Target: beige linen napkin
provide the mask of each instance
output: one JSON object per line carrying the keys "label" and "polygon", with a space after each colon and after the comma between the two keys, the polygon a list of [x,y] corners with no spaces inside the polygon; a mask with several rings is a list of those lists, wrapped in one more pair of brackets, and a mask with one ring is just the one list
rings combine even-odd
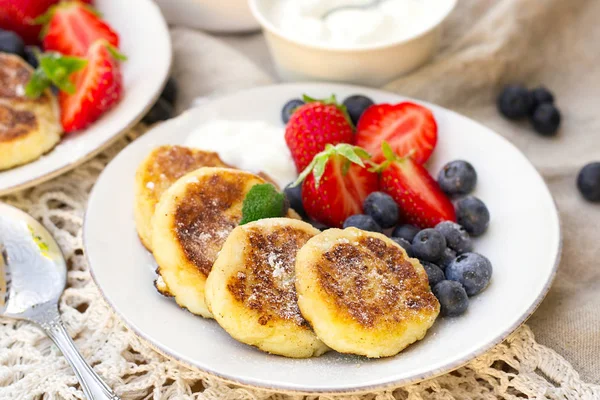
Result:
{"label": "beige linen napkin", "polygon": [[[575,186],[576,175],[580,167],[592,160],[600,160],[600,0],[459,0],[458,6],[446,23],[441,52],[431,63],[411,74],[386,85],[384,89],[436,103],[464,114],[485,124],[517,145],[543,174],[557,202],[563,224],[564,254],[554,286],[540,308],[529,321],[538,341],[554,349],[566,357],[581,374],[584,380],[600,382],[600,283],[600,206],[587,203],[581,199]],[[563,115],[562,129],[557,137],[549,139],[537,136],[526,122],[516,123],[501,118],[496,110],[495,98],[503,85],[508,83],[522,83],[532,87],[543,84],[553,91]],[[215,71],[215,79],[228,80],[241,78],[230,72],[238,70],[247,86],[269,82],[264,72],[274,77],[272,64],[268,58],[264,41],[260,35],[226,36],[218,38],[244,53],[259,66],[239,65],[224,76]],[[202,61],[212,56],[203,49],[198,49],[198,58],[175,59],[175,72],[183,72],[181,81],[186,83],[184,69],[195,74],[194,68],[203,68]],[[186,46],[186,32],[175,30],[174,35],[176,46]],[[190,104],[190,98],[207,92],[186,88],[184,107]],[[227,89],[238,90],[240,82],[230,85],[218,85],[220,93]]]}

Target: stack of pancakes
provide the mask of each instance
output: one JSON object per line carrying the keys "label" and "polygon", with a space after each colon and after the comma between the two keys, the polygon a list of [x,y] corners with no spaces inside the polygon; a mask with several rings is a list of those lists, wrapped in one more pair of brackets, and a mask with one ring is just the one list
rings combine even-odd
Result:
{"label": "stack of pancakes", "polygon": [[62,129],[58,119],[58,106],[56,98],[48,89],[38,99],[30,99],[25,94],[25,88],[33,73],[33,69],[19,56],[4,53],[0,53],[0,171],[4,170],[33,161],[52,149],[59,143],[62,133]]}
{"label": "stack of pancakes", "polygon": [[177,146],[163,146],[154,150],[139,167],[136,177],[136,196],[135,215],[139,235],[144,245],[152,252],[158,264],[156,286],[160,293],[174,298],[179,306],[206,318],[213,318],[235,339],[270,353],[297,358],[317,356],[329,350],[374,357],[392,356],[414,342],[423,338],[439,314],[439,303],[431,292],[426,273],[417,260],[409,258],[402,248],[384,235],[351,228],[319,231],[290,211],[287,218],[264,219],[240,226],[244,198],[252,186],[266,182],[263,177],[228,167],[213,153]]}

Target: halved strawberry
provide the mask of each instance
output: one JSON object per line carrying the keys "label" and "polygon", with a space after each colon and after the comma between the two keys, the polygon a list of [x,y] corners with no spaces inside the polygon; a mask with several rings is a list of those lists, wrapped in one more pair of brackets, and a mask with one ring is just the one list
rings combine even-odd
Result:
{"label": "halved strawberry", "polygon": [[87,54],[87,66],[82,70],[73,74],[70,81],[75,85],[75,93],[60,92],[59,101],[61,108],[61,122],[66,133],[82,129],[95,121],[104,113],[116,104],[120,99],[123,91],[119,60],[121,56],[104,40],[98,40],[92,44]]}
{"label": "halved strawberry", "polygon": [[34,24],[34,20],[39,16],[45,13],[49,7],[57,3],[60,0],[0,0],[0,28],[4,30],[15,31],[27,44],[33,44],[38,42],[41,26]]}
{"label": "halved strawberry", "polygon": [[286,142],[290,150],[298,172],[303,171],[311,162],[316,154],[324,150],[327,144],[349,143],[353,142],[353,128],[344,106],[338,105],[336,99],[333,95],[328,99],[316,100],[304,95],[304,100],[307,104],[300,107],[294,112],[287,125],[285,135]]}
{"label": "halved strawberry", "polygon": [[395,200],[399,207],[401,222],[414,225],[424,229],[432,227],[443,221],[456,221],[454,206],[442,191],[437,183],[423,166],[417,163],[410,157],[400,157],[395,154],[387,142],[383,142],[382,153],[387,160],[380,167],[381,172],[380,179],[380,189],[391,196]]}
{"label": "halved strawberry", "polygon": [[304,180],[302,188],[302,199],[305,210],[308,216],[317,221],[332,227],[341,227],[343,223],[349,216],[362,213],[363,203],[366,197],[371,193],[378,190],[378,175],[368,169],[363,160],[369,158],[368,154],[361,148],[347,144],[339,144],[335,146],[327,145],[324,151],[316,155],[311,163],[302,173],[298,179],[297,183]]}
{"label": "halved strawberry", "polygon": [[36,20],[40,23],[46,23],[44,30],[45,34],[43,40],[43,45],[46,51],[56,51],[63,54],[83,57],[87,54],[89,47],[96,41],[100,39],[104,39],[111,45],[118,48],[119,44],[119,38],[116,32],[105,22],[101,19],[96,11],[91,7],[78,1],[63,2],[53,7],[44,15]]}
{"label": "halved strawberry", "polygon": [[366,110],[358,122],[355,140],[356,145],[362,147],[371,154],[375,162],[383,162],[385,158],[381,150],[381,145],[384,141],[388,142],[395,153],[401,156],[412,154],[413,160],[419,164],[425,163],[431,155],[437,143],[437,124],[431,111],[425,107],[409,102],[403,102],[395,105],[387,104],[373,105]]}

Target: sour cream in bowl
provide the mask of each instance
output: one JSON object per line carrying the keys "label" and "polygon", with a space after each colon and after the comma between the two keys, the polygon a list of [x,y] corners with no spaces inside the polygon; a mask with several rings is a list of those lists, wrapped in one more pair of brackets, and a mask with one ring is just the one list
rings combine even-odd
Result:
{"label": "sour cream in bowl", "polygon": [[250,0],[251,10],[263,28],[279,74],[285,80],[316,80],[339,81],[371,85],[381,85],[418,67],[430,59],[437,49],[441,30],[441,24],[455,6],[457,0],[382,0],[370,8],[346,8],[324,17],[332,9],[344,6],[363,6],[372,0]]}

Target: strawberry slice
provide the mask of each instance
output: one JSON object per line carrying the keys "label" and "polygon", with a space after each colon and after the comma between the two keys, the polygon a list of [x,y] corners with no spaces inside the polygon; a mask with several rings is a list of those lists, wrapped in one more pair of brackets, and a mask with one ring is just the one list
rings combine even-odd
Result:
{"label": "strawberry slice", "polygon": [[302,192],[302,199],[305,210],[308,216],[317,221],[332,227],[341,227],[343,223],[349,216],[362,213],[363,203],[366,197],[371,193],[378,190],[378,175],[368,169],[363,160],[369,158],[368,154],[361,148],[347,144],[339,144],[335,146],[327,145],[324,151],[316,155],[311,163],[302,173],[299,177],[297,183],[303,181]]}
{"label": "strawberry slice", "polygon": [[437,124],[431,111],[423,106],[408,102],[403,102],[395,105],[387,104],[373,105],[366,110],[358,122],[355,140],[356,145],[362,147],[372,155],[375,162],[381,162],[385,160],[381,147],[382,142],[387,141],[395,153],[401,156],[411,155],[414,161],[419,164],[425,163],[431,155],[437,143]]}
{"label": "strawberry slice", "polygon": [[424,167],[416,162],[410,157],[398,157],[386,141],[382,146],[382,153],[387,160],[379,167],[381,171],[380,180],[380,189],[391,196],[399,206],[400,220],[404,223],[415,225],[423,229],[433,227],[443,221],[456,221],[455,209],[453,205],[440,188],[438,184]]}
{"label": "strawberry slice", "polygon": [[119,61],[122,57],[104,40],[98,40],[91,45],[86,58],[88,62],[84,69],[73,74],[70,79],[76,90],[72,93],[61,91],[59,95],[59,101],[61,108],[61,122],[66,133],[82,129],[95,121],[104,113],[111,108],[120,100],[123,90]]}
{"label": "strawberry slice", "polygon": [[87,53],[92,43],[100,39],[104,39],[111,45],[118,48],[119,44],[119,38],[116,32],[105,22],[101,19],[96,11],[91,7],[78,1],[71,1],[67,2],[63,2],[53,7],[44,15],[35,20],[39,23],[45,23],[43,45],[46,51],[55,51],[67,55],[84,57]]}
{"label": "strawberry slice", "polygon": [[0,29],[13,31],[19,35],[26,43],[31,44],[37,43],[41,27],[33,23],[35,19],[46,12],[49,8],[60,0],[0,0]]}
{"label": "strawberry slice", "polygon": [[294,112],[286,127],[285,138],[298,172],[303,171],[311,162],[316,154],[324,150],[327,144],[349,143],[353,142],[353,128],[344,106],[337,104],[336,98],[332,95],[329,99],[319,100],[304,96],[304,100],[307,104],[300,107]]}

